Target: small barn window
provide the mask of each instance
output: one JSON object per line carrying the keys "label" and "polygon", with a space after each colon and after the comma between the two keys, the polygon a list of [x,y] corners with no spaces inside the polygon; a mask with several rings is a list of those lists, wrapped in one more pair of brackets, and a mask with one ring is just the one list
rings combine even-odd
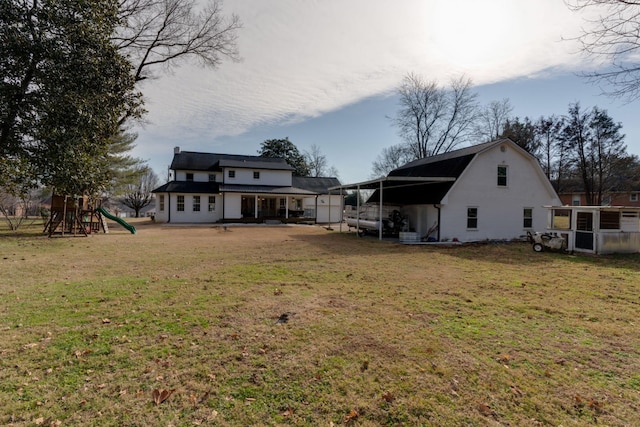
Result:
{"label": "small barn window", "polygon": [[194,174],[192,173],[186,173],[186,181],[193,181],[194,179]]}
{"label": "small barn window", "polygon": [[258,171],[254,171],[253,174],[253,178],[256,179],[260,179],[260,172]]}
{"label": "small barn window", "polygon": [[477,229],[478,227],[478,208],[474,207],[471,207],[467,208],[467,228],[470,229]]}
{"label": "small barn window", "polygon": [[193,196],[193,204],[192,208],[193,212],[200,212],[201,202],[200,196]]}
{"label": "small barn window", "polygon": [[159,195],[159,211],[163,212],[165,209],[165,200],[164,195]]}
{"label": "small barn window", "polygon": [[630,199],[628,199],[632,202],[637,202],[638,200],[638,193],[630,193]]}
{"label": "small barn window", "polygon": [[235,172],[237,171],[233,170],[229,170],[228,173],[228,177],[231,178],[235,178]]}
{"label": "small barn window", "polygon": [[208,211],[211,212],[215,211],[215,206],[216,200],[215,196],[208,196]]}
{"label": "small barn window", "polygon": [[523,211],[523,227],[526,228],[532,228],[532,223],[533,217],[532,213],[533,209],[531,208],[524,208]]}
{"label": "small barn window", "polygon": [[209,174],[208,177],[209,182],[215,182],[216,180],[216,174]]}
{"label": "small barn window", "polygon": [[620,215],[618,211],[600,211],[600,229],[620,229]]}
{"label": "small barn window", "polygon": [[185,208],[184,197],[184,195],[178,195],[177,197],[176,210],[179,212],[184,212]]}
{"label": "small barn window", "polygon": [[507,166],[498,166],[497,169],[497,185],[500,186],[507,186]]}

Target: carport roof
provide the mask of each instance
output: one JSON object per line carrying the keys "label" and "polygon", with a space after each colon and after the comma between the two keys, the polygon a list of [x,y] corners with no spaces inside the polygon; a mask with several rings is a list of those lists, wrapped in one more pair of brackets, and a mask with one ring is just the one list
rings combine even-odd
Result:
{"label": "carport roof", "polygon": [[330,191],[337,190],[346,190],[369,189],[377,190],[381,187],[384,189],[404,187],[447,182],[453,182],[457,179],[454,177],[421,177],[399,176],[388,176],[357,183],[340,185],[328,188]]}

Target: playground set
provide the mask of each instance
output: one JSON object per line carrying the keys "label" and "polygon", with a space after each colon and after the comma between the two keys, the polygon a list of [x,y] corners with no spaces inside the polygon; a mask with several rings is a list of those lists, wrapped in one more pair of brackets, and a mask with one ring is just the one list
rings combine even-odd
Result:
{"label": "playground set", "polygon": [[53,194],[51,204],[50,217],[43,230],[50,237],[57,234],[63,236],[66,234],[76,236],[88,236],[93,233],[103,232],[108,234],[109,230],[106,218],[116,222],[133,234],[137,233],[135,227],[122,219],[111,214],[101,206],[101,199],[95,198],[88,196],[62,196]]}

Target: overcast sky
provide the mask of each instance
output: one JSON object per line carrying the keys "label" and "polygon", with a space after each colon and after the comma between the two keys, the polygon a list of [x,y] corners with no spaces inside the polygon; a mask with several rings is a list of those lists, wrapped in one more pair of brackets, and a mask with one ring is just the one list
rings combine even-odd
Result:
{"label": "overcast sky", "polygon": [[541,115],[564,114],[569,104],[578,101],[585,107],[597,105],[608,110],[614,120],[622,122],[630,153],[640,154],[640,130],[633,128],[635,106],[599,96],[600,90],[581,80],[574,73],[588,69],[589,63],[579,55],[576,44],[566,39],[576,36],[584,22],[581,16],[568,10],[562,0],[401,0],[392,2],[379,0],[226,0],[224,12],[238,14],[243,24],[238,40],[241,62],[226,62],[214,71],[185,63],[168,76],[145,82],[143,86],[148,112],[146,126],[133,129],[139,134],[134,155],[148,160],[163,182],[176,145],[183,150],[240,154],[256,154],[261,142],[267,139],[288,137],[302,152],[317,144],[337,171],[343,184],[370,178],[372,163],[383,148],[400,142],[389,118],[398,109],[394,91],[409,71],[446,85],[450,79],[465,75],[473,80],[482,103],[509,98],[517,116],[535,119]]}

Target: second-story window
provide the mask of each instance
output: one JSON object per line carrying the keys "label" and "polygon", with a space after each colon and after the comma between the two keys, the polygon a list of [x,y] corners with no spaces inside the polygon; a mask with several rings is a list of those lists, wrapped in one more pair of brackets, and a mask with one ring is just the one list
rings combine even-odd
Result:
{"label": "second-story window", "polygon": [[192,181],[194,180],[194,176],[193,173],[186,173],[186,181]]}
{"label": "second-story window", "polygon": [[253,178],[256,179],[260,179],[260,172],[258,171],[254,171],[253,174]]}
{"label": "second-story window", "polygon": [[209,182],[215,182],[216,180],[216,174],[209,174],[208,177]]}
{"label": "second-story window", "polygon": [[235,178],[235,170],[229,170],[228,173],[228,177],[231,178]]}
{"label": "second-story window", "polygon": [[507,186],[507,167],[505,166],[498,166],[497,169],[497,185],[500,186]]}

